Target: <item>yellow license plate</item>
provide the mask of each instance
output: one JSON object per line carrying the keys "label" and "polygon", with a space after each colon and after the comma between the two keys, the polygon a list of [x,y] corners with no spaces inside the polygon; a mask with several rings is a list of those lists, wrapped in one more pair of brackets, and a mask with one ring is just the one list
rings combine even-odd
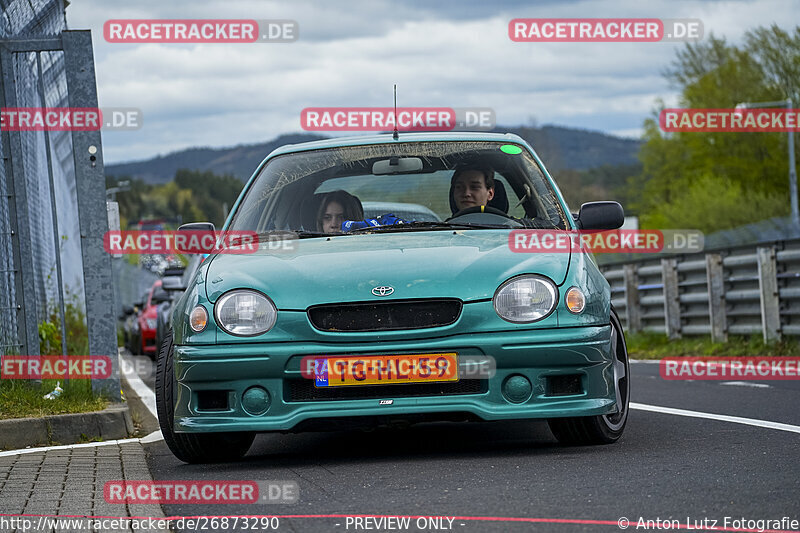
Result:
{"label": "yellow license plate", "polygon": [[458,381],[457,353],[428,353],[422,354],[356,356],[315,356],[313,362],[315,387],[323,387],[412,383]]}

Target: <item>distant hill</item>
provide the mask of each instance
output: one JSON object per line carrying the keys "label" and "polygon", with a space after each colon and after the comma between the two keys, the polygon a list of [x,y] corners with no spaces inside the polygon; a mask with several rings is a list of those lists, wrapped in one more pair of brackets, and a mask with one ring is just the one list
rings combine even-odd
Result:
{"label": "distant hill", "polygon": [[[280,136],[269,142],[223,148],[192,148],[141,161],[107,165],[105,169],[106,176],[138,178],[149,184],[162,184],[172,180],[177,170],[181,168],[212,172],[219,175],[230,174],[243,181],[249,178],[257,166],[269,152],[282,145],[324,139],[320,135],[301,133]],[[641,141],[621,138],[599,132],[554,126],[545,126],[541,128],[524,127],[508,128],[496,128],[495,131],[515,133],[532,145],[552,173],[567,169],[584,170],[605,165],[629,165],[637,162],[636,157]]]}

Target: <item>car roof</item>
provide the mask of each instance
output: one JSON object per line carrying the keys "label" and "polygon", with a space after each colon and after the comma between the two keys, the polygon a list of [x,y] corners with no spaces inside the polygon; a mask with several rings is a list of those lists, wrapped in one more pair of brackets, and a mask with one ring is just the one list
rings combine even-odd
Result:
{"label": "car roof", "polygon": [[399,133],[397,141],[393,138],[393,134],[389,133],[376,135],[337,137],[302,143],[284,145],[274,150],[266,157],[265,161],[274,157],[288,153],[312,150],[350,146],[413,142],[450,141],[479,141],[512,142],[528,146],[522,138],[514,134],[508,133],[464,132],[452,132]]}

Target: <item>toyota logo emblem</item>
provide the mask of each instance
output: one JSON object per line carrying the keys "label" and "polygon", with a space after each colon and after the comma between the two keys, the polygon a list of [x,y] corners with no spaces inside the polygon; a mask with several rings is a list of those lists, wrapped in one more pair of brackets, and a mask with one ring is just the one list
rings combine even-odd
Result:
{"label": "toyota logo emblem", "polygon": [[394,292],[394,288],[390,286],[377,286],[371,290],[373,295],[378,296],[386,296],[390,295]]}

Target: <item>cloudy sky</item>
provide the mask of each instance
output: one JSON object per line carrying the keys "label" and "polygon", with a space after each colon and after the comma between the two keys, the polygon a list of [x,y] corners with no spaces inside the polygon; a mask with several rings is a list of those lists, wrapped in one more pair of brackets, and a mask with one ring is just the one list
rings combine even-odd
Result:
{"label": "cloudy sky", "polygon": [[[91,29],[94,42],[100,107],[134,107],[142,110],[145,125],[137,131],[103,132],[105,163],[144,159],[193,146],[221,147],[269,140],[280,134],[300,131],[300,112],[307,107],[392,105],[392,85],[397,83],[399,106],[492,107],[500,125],[553,124],[596,130],[629,137],[639,136],[643,120],[651,114],[656,98],[675,104],[676,92],[662,76],[681,43],[513,43],[506,32],[511,18],[701,18],[705,30],[738,43],[749,28],[776,23],[787,30],[800,22],[800,6],[796,0],[731,0],[727,1],[633,0],[536,1],[502,0],[298,0],[288,1],[246,0],[138,0],[134,2],[99,0],[73,0],[66,13],[69,29]],[[292,43],[208,44],[117,44],[104,41],[102,24],[109,19],[235,19],[295,19],[299,25],[299,39]]]}

